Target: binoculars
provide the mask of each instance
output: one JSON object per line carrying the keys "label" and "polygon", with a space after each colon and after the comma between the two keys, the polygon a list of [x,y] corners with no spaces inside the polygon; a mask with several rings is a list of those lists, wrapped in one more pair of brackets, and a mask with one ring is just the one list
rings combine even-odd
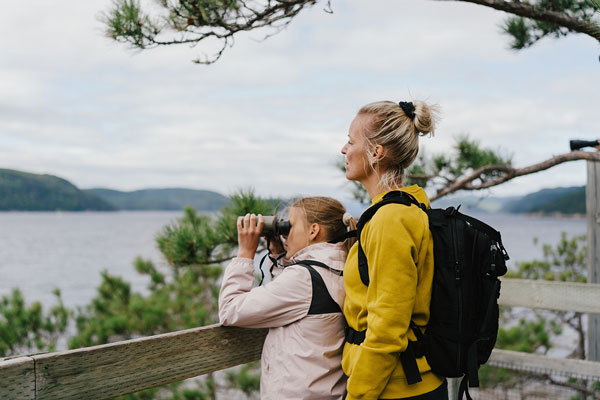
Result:
{"label": "binoculars", "polygon": [[265,236],[276,237],[280,235],[287,235],[291,229],[291,225],[289,221],[281,218],[279,219],[275,216],[263,216],[264,224],[263,229],[261,235]]}
{"label": "binoculars", "polygon": [[590,141],[582,140],[570,140],[570,147],[571,151],[579,150],[585,147],[592,147],[599,146],[600,144],[600,140],[594,140]]}

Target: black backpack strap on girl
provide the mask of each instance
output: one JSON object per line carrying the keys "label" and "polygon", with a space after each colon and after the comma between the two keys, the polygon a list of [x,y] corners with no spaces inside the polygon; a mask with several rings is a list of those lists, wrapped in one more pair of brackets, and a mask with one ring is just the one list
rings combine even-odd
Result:
{"label": "black backpack strap on girl", "polygon": [[342,271],[336,270],[321,262],[314,260],[303,260],[295,264],[305,267],[310,273],[313,291],[311,303],[308,313],[310,315],[334,313],[341,313],[342,311],[338,303],[332,298],[322,277],[312,266],[318,266],[329,270],[339,276],[342,276]]}

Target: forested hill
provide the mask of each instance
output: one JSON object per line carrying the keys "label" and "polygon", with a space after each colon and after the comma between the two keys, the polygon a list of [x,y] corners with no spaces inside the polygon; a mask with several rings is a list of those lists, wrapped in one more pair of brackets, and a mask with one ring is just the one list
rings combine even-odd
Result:
{"label": "forested hill", "polygon": [[178,188],[168,189],[149,189],[126,192],[100,188],[84,190],[88,193],[99,197],[113,205],[118,209],[123,210],[181,210],[186,206],[190,206],[198,210],[205,211],[216,211],[225,205],[228,200],[225,196],[215,192],[204,190],[182,189]]}
{"label": "forested hill", "polygon": [[229,200],[224,196],[215,192],[203,190],[181,189],[149,189],[130,192],[124,192],[107,189],[96,189],[82,190],[66,180],[62,178],[50,175],[42,175],[7,169],[0,169],[0,211],[86,211],[137,210],[181,210],[186,206],[190,206],[200,211],[217,211]]}
{"label": "forested hill", "polygon": [[[181,210],[186,206],[190,206],[200,211],[217,211],[229,200],[219,193],[205,190],[181,189],[149,189],[125,192],[108,189],[95,189],[81,190],[66,180],[52,175],[40,175],[0,168],[0,211],[12,210],[25,211],[73,211],[92,210],[96,211],[115,210]],[[501,197],[483,197],[473,193],[445,197],[433,203],[434,208],[462,204],[462,210],[469,212],[480,211],[484,212],[585,214],[585,187],[573,187],[546,189],[520,197],[505,198]]]}
{"label": "forested hill", "polygon": [[545,189],[524,196],[502,197],[494,197],[481,195],[476,192],[468,192],[458,195],[453,195],[442,198],[432,203],[433,207],[446,208],[444,207],[461,205],[461,210],[468,212],[504,212],[508,213],[543,214],[586,214],[585,186],[579,187],[564,187]]}
{"label": "forested hill", "polygon": [[514,213],[541,213],[586,214],[585,186],[580,187],[573,187],[546,189],[524,196],[505,205],[505,210]]}
{"label": "forested hill", "polygon": [[52,175],[40,175],[6,169],[0,169],[0,210],[31,211],[53,211],[57,210],[70,211],[97,210],[113,210],[116,208],[104,200],[92,194],[84,192],[66,180]]}

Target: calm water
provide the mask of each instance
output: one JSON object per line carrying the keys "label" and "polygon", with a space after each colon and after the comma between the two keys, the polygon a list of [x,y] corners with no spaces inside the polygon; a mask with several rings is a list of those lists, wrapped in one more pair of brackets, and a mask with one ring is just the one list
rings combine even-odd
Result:
{"label": "calm water", "polygon": [[[161,228],[181,216],[180,212],[151,211],[147,212],[88,212],[80,213],[62,212],[58,213],[30,212],[0,212],[0,296],[9,293],[11,288],[18,287],[24,292],[28,302],[38,300],[47,305],[53,304],[52,290],[59,287],[66,305],[73,307],[86,304],[95,294],[95,290],[100,282],[100,271],[106,270],[129,281],[135,291],[144,291],[149,280],[138,274],[133,267],[135,257],[140,256],[151,259],[162,268],[167,268],[155,244],[154,238]],[[562,230],[571,234],[585,234],[587,222],[583,219],[570,219],[531,217],[501,214],[475,215],[501,231],[504,244],[511,257],[508,265],[542,256],[541,246],[533,246],[533,238],[538,237],[541,243],[557,243]]]}
{"label": "calm water", "polygon": [[149,281],[134,270],[133,261],[138,255],[164,265],[154,239],[163,227],[181,216],[182,212],[60,212],[55,213],[39,212],[0,212],[0,294],[8,294],[13,287],[19,287],[25,293],[27,301],[39,300],[45,304],[53,304],[52,290],[57,287],[61,290],[64,302],[70,306],[85,305],[95,294],[95,290],[101,280],[100,272],[105,269],[112,274],[121,276],[131,283],[134,290],[144,290]]}

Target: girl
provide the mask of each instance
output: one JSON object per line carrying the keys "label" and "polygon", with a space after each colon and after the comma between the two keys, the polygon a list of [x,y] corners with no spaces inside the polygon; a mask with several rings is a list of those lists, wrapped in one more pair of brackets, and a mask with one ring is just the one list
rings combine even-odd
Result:
{"label": "girl", "polygon": [[[422,381],[409,385],[399,357],[407,348],[408,342],[417,340],[410,321],[416,325],[415,329],[423,329],[429,321],[429,308],[433,275],[433,244],[427,216],[419,207],[400,204],[389,204],[380,208],[364,226],[360,239],[367,262],[370,282],[368,286],[362,282],[358,267],[358,246],[354,245],[350,250],[344,271],[346,296],[344,306],[344,312],[348,325],[347,341],[343,351],[343,369],[348,376],[347,399],[447,399],[446,382],[432,372],[424,356],[416,360]],[[419,202],[430,205],[425,192],[416,185],[403,187],[404,173],[417,156],[419,136],[434,132],[436,109],[422,102],[399,102],[382,101],[363,106],[350,125],[349,139],[340,152],[346,156],[346,178],[361,182],[371,198],[372,204],[379,202],[390,190],[399,190],[414,196]]]}
{"label": "girl", "polygon": [[[219,297],[219,317],[223,325],[270,329],[264,344],[261,360],[261,399],[341,399],[345,390],[346,378],[341,368],[341,353],[344,340],[344,320],[341,310],[344,300],[342,271],[349,243],[342,243],[349,226],[352,230],[356,224],[338,200],[324,197],[310,197],[300,199],[291,206],[289,213],[291,228],[283,246],[285,250],[284,268],[275,268],[275,278],[266,285],[254,288],[254,258],[263,226],[262,216],[248,215],[237,219],[239,253],[226,268]],[[271,244],[271,253],[284,252],[280,245]],[[314,266],[314,260],[322,264]],[[313,263],[309,265],[299,263]]]}

